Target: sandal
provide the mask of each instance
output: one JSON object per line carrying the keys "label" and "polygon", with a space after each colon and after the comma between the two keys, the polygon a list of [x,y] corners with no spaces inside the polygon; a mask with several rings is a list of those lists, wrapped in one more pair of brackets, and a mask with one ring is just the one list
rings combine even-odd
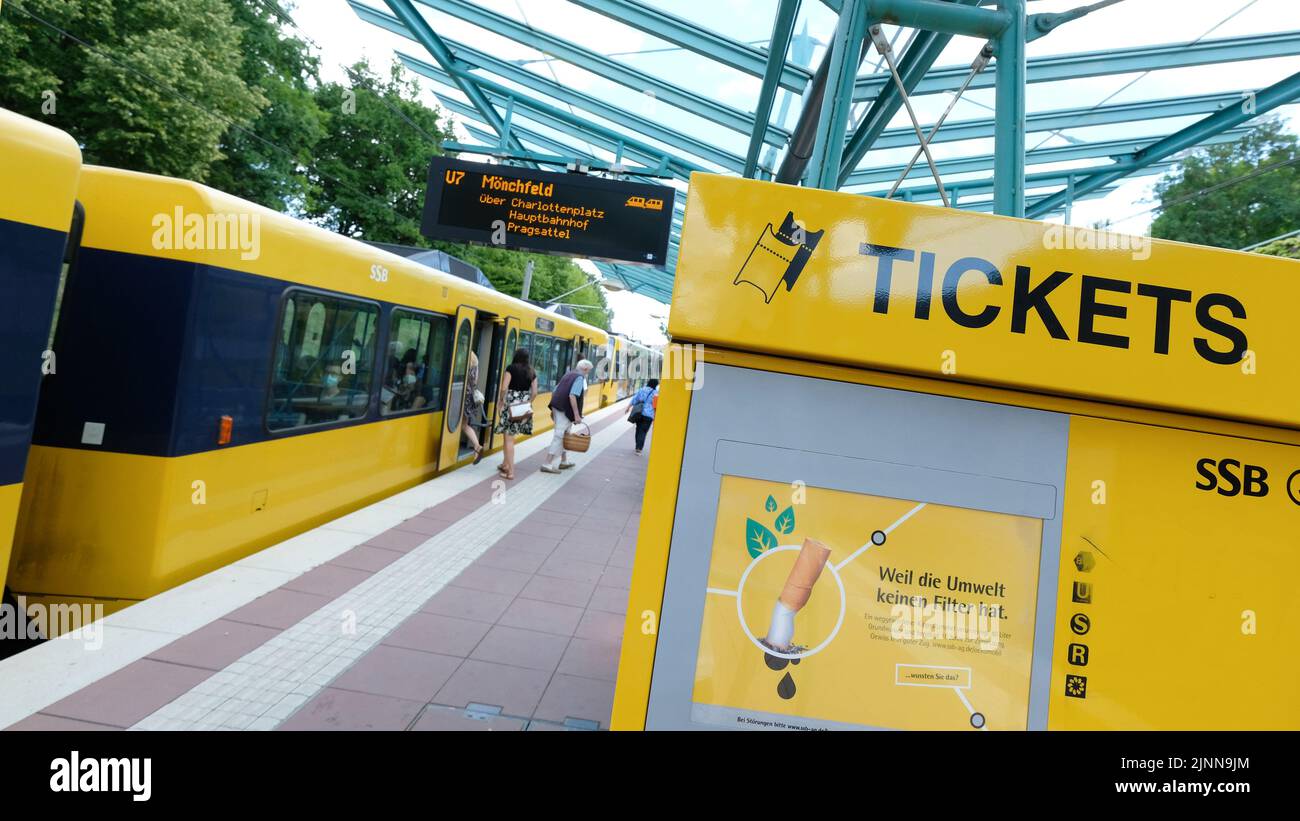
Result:
{"label": "sandal", "polygon": [[472,463],[474,466],[480,463],[484,455],[484,448],[481,446],[475,450],[475,457]]}

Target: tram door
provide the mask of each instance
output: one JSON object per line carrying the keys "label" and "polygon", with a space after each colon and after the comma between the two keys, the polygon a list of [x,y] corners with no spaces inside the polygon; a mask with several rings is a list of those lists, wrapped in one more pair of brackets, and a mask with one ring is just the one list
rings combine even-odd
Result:
{"label": "tram door", "polygon": [[458,460],[462,425],[464,421],[467,391],[473,391],[467,384],[469,354],[473,346],[476,311],[472,306],[461,306],[456,312],[454,342],[451,359],[452,364],[445,393],[447,400],[444,416],[444,429],[439,451],[438,472],[446,471],[455,465]]}
{"label": "tram door", "polygon": [[496,437],[494,430],[498,410],[497,402],[503,370],[513,352],[506,350],[506,324],[498,321],[495,315],[485,314],[480,317],[481,332],[483,337],[483,344],[491,351],[488,357],[480,357],[481,361],[486,363],[480,381],[485,399],[480,431],[480,441],[485,451],[494,446]]}

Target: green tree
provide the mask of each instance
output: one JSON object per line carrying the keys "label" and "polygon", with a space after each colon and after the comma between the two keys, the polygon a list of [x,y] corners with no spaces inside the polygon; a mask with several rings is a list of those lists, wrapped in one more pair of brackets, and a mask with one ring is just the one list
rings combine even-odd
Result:
{"label": "green tree", "polygon": [[223,156],[213,166],[207,182],[213,187],[280,211],[301,212],[308,195],[310,182],[307,170],[312,161],[312,151],[324,135],[324,123],[314,95],[319,82],[319,62],[307,43],[289,33],[288,11],[271,0],[227,0],[232,7],[235,22],[243,31],[239,52],[244,56],[238,73],[245,84],[261,93],[268,103],[248,130],[229,128],[224,134],[218,147]]}
{"label": "green tree", "polygon": [[378,76],[364,61],[351,67],[352,84],[325,83],[315,95],[325,126],[325,136],[314,146],[313,189],[304,209],[309,217],[331,230],[358,239],[428,247],[419,232],[429,159],[440,153],[439,146],[449,134],[449,124],[418,99],[419,86],[405,77],[399,64],[394,61],[386,81]]}
{"label": "green tree", "polygon": [[1272,242],[1254,249],[1255,253],[1270,255],[1294,259],[1300,259],[1300,236],[1294,236]]}
{"label": "green tree", "polygon": [[73,135],[82,145],[85,161],[203,181],[220,156],[219,139],[233,123],[247,127],[268,100],[239,76],[241,29],[235,22],[229,0],[10,0],[0,13],[0,71],[6,79],[0,86],[0,106],[55,125]]}
{"label": "green tree", "polygon": [[[1205,245],[1236,249],[1300,228],[1300,141],[1285,130],[1280,118],[1265,119],[1240,140],[1195,151],[1185,158],[1175,172],[1161,180],[1154,189],[1162,210],[1151,226],[1151,236]],[[1277,166],[1251,178],[1241,179],[1252,172],[1273,166]]]}

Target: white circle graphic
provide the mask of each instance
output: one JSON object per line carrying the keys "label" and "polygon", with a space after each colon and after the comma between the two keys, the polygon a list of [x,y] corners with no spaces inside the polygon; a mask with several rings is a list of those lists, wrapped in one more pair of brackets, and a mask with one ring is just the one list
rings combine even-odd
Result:
{"label": "white circle graphic", "polygon": [[846,611],[846,590],[835,565],[828,561],[826,565],[837,585],[840,599],[840,609],[838,619],[832,632],[822,643],[811,649],[800,653],[780,653],[766,646],[754,636],[745,619],[743,608],[743,590],[749,575],[757,564],[769,556],[783,552],[801,550],[802,545],[783,545],[764,552],[753,559],[742,574],[736,593],[737,613],[742,630],[751,642],[763,652],[779,658],[792,659],[800,659],[811,656],[821,651],[835,638],[842,626]]}

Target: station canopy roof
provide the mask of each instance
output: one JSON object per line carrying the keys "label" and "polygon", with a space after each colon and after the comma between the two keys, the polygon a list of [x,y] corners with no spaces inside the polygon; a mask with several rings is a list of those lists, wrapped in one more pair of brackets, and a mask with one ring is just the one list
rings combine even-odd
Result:
{"label": "station canopy roof", "polygon": [[[580,163],[595,173],[612,172],[673,186],[678,190],[668,262],[663,268],[596,262],[605,278],[662,301],[670,301],[687,180],[694,170],[767,179],[779,177],[817,70],[835,36],[841,0],[348,0],[360,20],[384,30],[398,58],[423,81],[457,122],[457,141],[445,144],[445,150],[556,170]],[[1048,31],[1031,28],[1027,65],[1026,216],[1043,219],[1063,214],[1078,201],[1106,196],[1132,178],[1166,172],[1178,155],[1141,150],[1170,137],[1198,146],[1241,139],[1251,124],[1222,125],[1215,113],[1265,100],[1269,109],[1300,99],[1300,17],[1292,0],[1175,3],[1168,0],[1029,0],[1030,16],[1086,11]],[[922,133],[943,120],[930,145],[942,188],[921,154],[892,196],[902,199],[984,211],[992,209],[995,58],[977,73],[971,71],[984,41],[889,25],[882,27]],[[855,82],[838,188],[866,195],[887,196],[917,153],[920,140],[887,63],[868,38]],[[988,0],[948,0],[966,5],[996,5]],[[1142,190],[1130,185],[1124,207]]]}

